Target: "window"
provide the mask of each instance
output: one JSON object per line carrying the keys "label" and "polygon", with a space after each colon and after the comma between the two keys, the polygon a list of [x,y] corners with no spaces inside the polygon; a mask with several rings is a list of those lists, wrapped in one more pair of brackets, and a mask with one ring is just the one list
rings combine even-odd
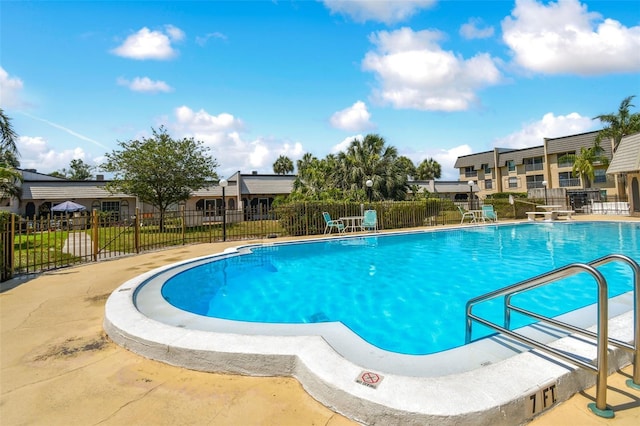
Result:
{"label": "window", "polygon": [[492,180],[493,179],[485,179],[484,182],[485,189],[493,189]]}
{"label": "window", "polygon": [[468,166],[470,167],[465,167],[465,177],[467,178],[472,177],[476,177],[477,175],[477,170],[476,172],[474,166]]}
{"label": "window", "polygon": [[606,171],[605,169],[595,169],[594,172],[594,183],[605,183],[607,182]]}
{"label": "window", "polygon": [[572,172],[561,172],[563,173],[559,173],[559,183],[560,187],[567,187],[580,186],[580,179],[575,177],[574,177]]}
{"label": "window", "polygon": [[508,166],[508,171],[510,172],[515,171],[516,167],[515,166],[515,161],[513,160],[508,160],[506,163],[507,168]]}
{"label": "window", "polygon": [[526,158],[524,161],[525,167],[525,171],[534,171],[543,170],[543,157],[535,157],[531,158]]}
{"label": "window", "polygon": [[575,152],[573,151],[569,151],[571,152],[558,153],[557,156],[558,167],[573,167],[574,162],[575,158]]}
{"label": "window", "polygon": [[518,181],[517,177],[510,177],[508,180],[508,187],[511,188],[518,188]]}
{"label": "window", "polygon": [[485,174],[489,174],[491,173],[491,169],[488,164],[482,164],[481,168],[482,168]]}
{"label": "window", "polygon": [[111,213],[111,217],[115,220],[119,220],[120,210],[120,202],[118,201],[102,201],[101,204],[101,211],[104,212],[109,212]]}
{"label": "window", "polygon": [[527,176],[527,189],[543,188],[544,187],[542,183],[544,180],[544,176],[542,175],[530,175],[532,176]]}

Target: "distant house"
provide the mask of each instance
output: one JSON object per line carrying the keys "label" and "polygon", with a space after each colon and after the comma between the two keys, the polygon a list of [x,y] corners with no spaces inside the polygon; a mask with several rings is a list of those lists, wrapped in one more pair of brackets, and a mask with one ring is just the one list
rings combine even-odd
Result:
{"label": "distant house", "polygon": [[427,191],[432,198],[448,199],[459,202],[469,200],[470,193],[474,199],[477,192],[478,194],[479,188],[475,181],[470,185],[468,181],[445,181],[427,180],[425,181],[409,181],[409,194],[412,194],[411,187],[413,185],[418,185],[420,188],[420,192]]}
{"label": "distant house", "polygon": [[630,206],[630,215],[640,217],[640,133],[636,133],[623,137],[606,172],[607,175],[618,176],[625,185]]}
{"label": "distant house", "polygon": [[[67,200],[73,201],[86,207],[88,211],[110,212],[113,216],[122,219],[129,218],[134,215],[137,207],[143,213],[153,212],[153,207],[140,202],[135,196],[122,193],[111,193],[104,188],[108,181],[98,176],[97,180],[74,181],[42,174],[32,170],[21,170],[23,181],[21,185],[22,194],[21,199],[11,199],[3,200],[0,210],[8,211],[26,217],[46,217],[50,212],[52,207]],[[269,209],[277,196],[286,196],[292,192],[295,175],[261,175],[256,173],[244,174],[237,172],[228,179],[228,185],[225,189],[226,210],[234,210],[252,208],[256,215]],[[217,183],[195,192],[185,205],[186,210],[201,210],[204,216],[213,215],[222,209],[222,189]]]}

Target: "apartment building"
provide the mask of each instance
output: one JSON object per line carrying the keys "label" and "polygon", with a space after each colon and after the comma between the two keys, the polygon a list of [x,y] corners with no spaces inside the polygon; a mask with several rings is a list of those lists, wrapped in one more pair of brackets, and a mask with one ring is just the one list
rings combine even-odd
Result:
{"label": "apartment building", "polygon": [[[586,182],[572,171],[574,163],[571,155],[579,155],[581,148],[591,148],[594,144],[598,131],[579,134],[555,138],[545,138],[541,146],[519,149],[495,148],[489,151],[458,157],[454,167],[459,170],[459,181],[475,181],[479,187],[478,197],[483,198],[490,194],[502,192],[524,192],[533,193],[535,197],[546,189],[550,196],[574,196],[582,198],[602,198],[612,196],[625,196],[625,191],[618,182],[616,175],[607,175],[607,162],[594,163],[595,175],[592,183]],[[601,145],[604,151],[602,155],[610,161],[613,157],[613,147],[609,141],[603,141]]]}

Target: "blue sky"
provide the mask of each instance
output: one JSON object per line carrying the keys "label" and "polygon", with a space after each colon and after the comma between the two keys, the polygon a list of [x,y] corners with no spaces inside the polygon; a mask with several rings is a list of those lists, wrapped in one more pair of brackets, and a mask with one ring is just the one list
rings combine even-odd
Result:
{"label": "blue sky", "polygon": [[544,137],[564,136],[602,128],[594,116],[614,112],[625,97],[640,94],[640,1],[519,1],[367,1],[363,0],[289,1],[1,1],[0,6],[0,105],[11,118],[19,139],[22,166],[47,173],[67,167],[74,157],[96,166],[121,142],[150,135],[150,129],[164,125],[174,138],[194,137],[209,146],[223,178],[237,171],[271,173],[274,160],[283,154],[295,161],[308,151],[319,158],[344,149],[353,138],[375,132],[417,164],[430,156],[443,165],[443,179],[458,180],[453,164],[458,156],[488,150],[496,146],[518,148],[541,145]]}

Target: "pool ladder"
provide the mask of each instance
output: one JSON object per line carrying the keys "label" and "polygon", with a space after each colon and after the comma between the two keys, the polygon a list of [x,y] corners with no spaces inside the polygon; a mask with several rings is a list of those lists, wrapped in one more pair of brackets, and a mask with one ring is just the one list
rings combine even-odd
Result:
{"label": "pool ladder", "polygon": [[[473,321],[478,322],[503,334],[572,363],[596,374],[596,402],[588,404],[591,411],[601,417],[610,418],[614,417],[613,411],[606,403],[608,364],[608,344],[633,353],[633,378],[626,381],[627,386],[636,389],[640,388],[640,265],[630,257],[620,254],[611,254],[588,263],[574,263],[543,274],[471,299],[466,303],[466,328],[465,339],[467,344],[471,342]],[[582,272],[587,272],[594,278],[598,286],[597,317],[597,333],[587,330],[524,309],[511,304],[511,298],[518,294]],[[633,269],[634,338],[632,344],[608,337],[608,292],[606,278],[595,268],[614,261],[627,263]],[[592,338],[597,341],[597,354],[595,365],[523,335],[509,329],[512,310],[574,333]],[[475,305],[504,295],[504,327],[472,314],[472,310]]]}

